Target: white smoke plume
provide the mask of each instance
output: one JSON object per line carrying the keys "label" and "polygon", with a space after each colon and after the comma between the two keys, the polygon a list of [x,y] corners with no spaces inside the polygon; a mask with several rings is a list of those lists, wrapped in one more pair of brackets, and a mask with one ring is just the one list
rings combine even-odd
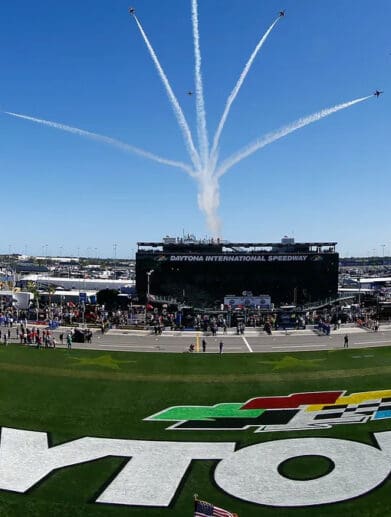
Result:
{"label": "white smoke plume", "polygon": [[372,95],[353,100],[348,102],[337,105],[330,108],[324,109],[311,115],[300,119],[272,133],[266,135],[258,139],[230,157],[221,164],[215,174],[218,178],[225,174],[232,167],[244,159],[262,148],[274,142],[303,127],[313,123],[336,112],[347,108],[364,101],[372,97]]}
{"label": "white smoke plume", "polygon": [[200,169],[200,157],[194,145],[193,139],[188,124],[181,108],[168,79],[148,38],[141,24],[135,15],[134,18],[145,43],[153,61],[166,91],[179,125],[182,131],[186,147],[187,147],[192,163],[196,169]]}
{"label": "white smoke plume", "polygon": [[113,138],[59,123],[12,112],[3,112],[6,114],[18,118],[23,119],[64,131],[112,146],[120,149],[123,151],[132,153],[160,163],[181,169],[190,175],[194,174],[190,166],[184,163],[171,160],[159,156],[134,146],[128,144]]}
{"label": "white smoke plume", "polygon": [[211,154],[212,159],[217,151],[221,135],[230,111],[231,107],[235,100],[251,68],[254,61],[260,50],[275,26],[281,18],[279,16],[272,24],[265,33],[259,41],[244,68],[235,86],[229,96],[227,100],[225,108],[217,129],[214,139]]}
{"label": "white smoke plume", "polygon": [[202,58],[201,58],[198,16],[198,4],[197,0],[192,0],[192,14],[193,36],[195,60],[195,80],[196,102],[197,127],[200,152],[203,168],[207,167],[209,151],[208,133],[207,129],[205,103],[203,89],[203,83],[201,69]]}

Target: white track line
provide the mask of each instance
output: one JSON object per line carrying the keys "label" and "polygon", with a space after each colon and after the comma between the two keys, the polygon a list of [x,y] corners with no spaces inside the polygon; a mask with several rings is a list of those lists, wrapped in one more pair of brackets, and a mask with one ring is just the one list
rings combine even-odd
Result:
{"label": "white track line", "polygon": [[108,348],[113,349],[114,352],[116,348],[120,348],[131,349],[132,347],[136,347],[141,349],[146,348],[157,348],[155,347],[159,345],[150,345],[126,344],[127,345],[121,344],[98,344],[97,346],[100,348]]}
{"label": "white track line", "polygon": [[389,339],[390,340],[386,340],[380,341],[382,340],[374,341],[365,341],[354,343],[354,345],[364,344],[368,344],[385,343],[390,343],[391,345],[391,340]]}
{"label": "white track line", "polygon": [[298,345],[288,344],[290,345],[280,346],[273,346],[270,348],[275,349],[281,349],[288,350],[294,348],[310,348],[315,346],[316,347],[325,347],[329,345],[325,344],[316,344]]}
{"label": "white track line", "polygon": [[242,338],[244,342],[250,353],[253,353],[253,350],[245,337],[245,336],[242,335]]}

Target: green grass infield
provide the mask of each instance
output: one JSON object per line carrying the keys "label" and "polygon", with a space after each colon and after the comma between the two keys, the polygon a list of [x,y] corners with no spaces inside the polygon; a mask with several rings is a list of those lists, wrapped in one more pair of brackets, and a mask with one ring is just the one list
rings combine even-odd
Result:
{"label": "green grass infield", "polygon": [[[351,393],[391,390],[391,350],[387,348],[272,354],[197,354],[131,353],[54,349],[40,349],[16,345],[0,346],[0,427],[48,433],[50,447],[84,437],[93,437],[129,440],[200,442],[235,442],[237,450],[259,443],[296,438],[335,438],[376,446],[373,434],[391,430],[391,419],[385,418],[365,422],[336,425],[323,429],[254,432],[255,428],[230,430],[224,427],[229,419],[237,418],[243,404],[253,398],[284,396],[296,393],[341,391]],[[146,507],[94,502],[130,459],[122,457],[108,456],[101,459],[55,470],[24,493],[0,489],[0,516],[152,516],[193,516],[193,495],[236,513],[241,517],[270,516],[286,517],[335,516],[391,516],[391,482],[387,479],[366,494],[341,502],[305,507],[276,507],[248,502],[221,489],[213,478],[218,460],[193,461],[180,483],[169,507]],[[283,475],[303,483],[325,475],[334,467],[324,456],[308,455],[286,461],[278,468]],[[200,406],[198,412],[182,408],[172,415],[195,415],[197,429],[187,430],[166,429],[177,422],[157,418],[149,421],[144,419],[174,406]],[[209,421],[225,417],[220,430],[208,428]],[[262,411],[249,411],[248,418],[256,418]],[[0,441],[0,469],[5,469],[1,462],[2,445]],[[203,413],[206,428],[202,430],[202,417]],[[219,404],[228,405],[209,409]]]}

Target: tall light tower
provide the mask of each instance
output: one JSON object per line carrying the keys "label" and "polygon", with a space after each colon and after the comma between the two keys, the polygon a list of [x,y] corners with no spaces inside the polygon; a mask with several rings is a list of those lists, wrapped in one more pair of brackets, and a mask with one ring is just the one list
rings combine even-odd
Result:
{"label": "tall light tower", "polygon": [[385,244],[381,244],[382,250],[382,257],[383,267],[385,263],[385,249],[386,245]]}
{"label": "tall light tower", "polygon": [[150,270],[146,273],[147,277],[147,290],[145,308],[145,314],[144,319],[145,327],[147,324],[147,306],[149,301],[150,293],[150,278],[154,271],[153,269],[151,270]]}
{"label": "tall light tower", "polygon": [[146,273],[147,275],[147,302],[149,301],[150,291],[150,277],[154,272],[154,270],[152,269]]}

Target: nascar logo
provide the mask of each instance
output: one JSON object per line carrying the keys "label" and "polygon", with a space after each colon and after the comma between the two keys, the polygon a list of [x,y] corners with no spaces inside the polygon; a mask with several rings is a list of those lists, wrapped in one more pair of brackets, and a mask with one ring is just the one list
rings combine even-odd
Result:
{"label": "nascar logo", "polygon": [[286,396],[268,397],[255,397],[244,403],[221,403],[211,406],[173,406],[143,419],[149,421],[167,421],[176,423],[166,428],[170,430],[246,430],[254,427],[254,432],[266,432],[320,429],[325,429],[341,424],[361,424],[373,420],[391,419],[391,390],[382,390],[354,393],[347,396],[345,391],[316,392],[296,393]]}

